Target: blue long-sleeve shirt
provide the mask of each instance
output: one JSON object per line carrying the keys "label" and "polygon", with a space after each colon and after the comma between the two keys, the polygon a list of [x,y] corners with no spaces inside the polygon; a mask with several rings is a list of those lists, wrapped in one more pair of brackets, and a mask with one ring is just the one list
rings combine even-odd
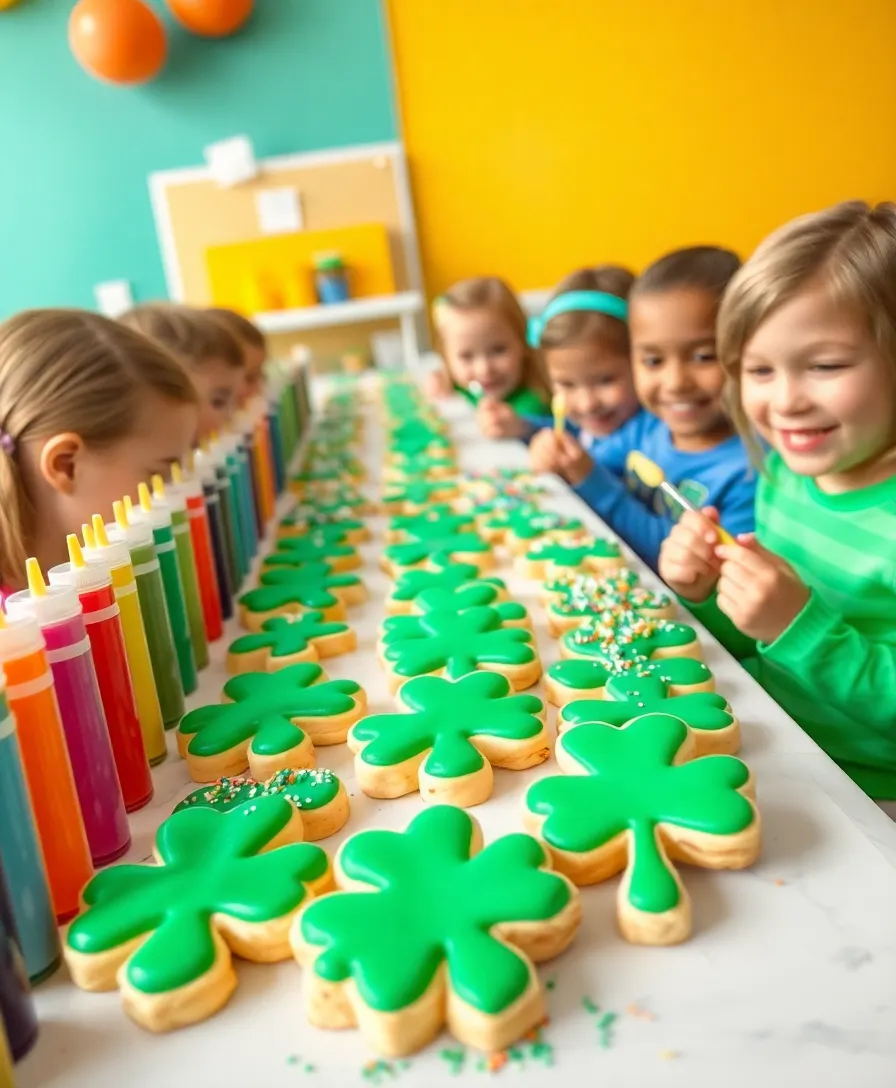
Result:
{"label": "blue long-sleeve shirt", "polygon": [[661,544],[680,515],[680,509],[671,508],[663,491],[646,487],[627,467],[627,455],[636,449],[659,466],[667,480],[675,486],[697,507],[712,505],[718,509],[721,523],[732,535],[753,531],[756,473],[750,466],[745,447],[736,435],[703,452],[686,452],[676,448],[667,424],[643,410],[608,437],[598,438],[576,428],[570,427],[594,461],[593,472],[574,490],[596,513],[652,567],[656,568]]}

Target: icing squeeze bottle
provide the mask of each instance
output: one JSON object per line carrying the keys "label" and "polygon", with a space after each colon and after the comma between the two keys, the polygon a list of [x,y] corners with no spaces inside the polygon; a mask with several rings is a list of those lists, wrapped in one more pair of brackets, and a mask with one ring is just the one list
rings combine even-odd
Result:
{"label": "icing squeeze bottle", "polygon": [[233,513],[238,545],[238,557],[240,576],[240,581],[246,576],[249,570],[253,548],[250,524],[252,522],[251,499],[247,494],[243,462],[240,457],[237,441],[233,436],[225,436],[222,441],[222,445],[225,450],[227,469],[230,482]]}
{"label": "icing squeeze bottle", "polygon": [[4,1037],[3,1027],[9,1040],[13,1059],[18,1061],[30,1051],[37,1037],[38,1025],[36,1012],[22,965],[22,955],[10,904],[3,868],[0,865],[0,1038]]}
{"label": "icing squeeze bottle", "polygon": [[215,641],[223,635],[222,614],[208,512],[202,483],[194,472],[183,473],[179,464],[173,463],[171,493],[184,499],[196,571],[202,619],[207,641]]}
{"label": "icing squeeze bottle", "polygon": [[29,589],[11,595],[5,604],[11,617],[27,616],[37,621],[45,640],[68,750],[92,858],[96,865],[105,865],[123,855],[130,845],[130,835],[124,803],[99,690],[90,641],[87,635],[82,608],[74,589],[69,586],[54,585],[47,587],[37,560],[30,558],[25,562]]}
{"label": "icing squeeze bottle", "polygon": [[264,502],[260,487],[260,469],[253,422],[247,413],[243,412],[238,416],[236,421],[238,446],[241,455],[246,458],[247,479],[251,500],[252,524],[253,535],[256,543],[263,534],[265,519]]}
{"label": "icing squeeze bottle", "polygon": [[[177,556],[177,550],[170,511],[158,503],[153,505],[149,489],[144,482],[139,487],[139,508],[134,508],[131,521],[143,522],[151,527],[156,552],[158,559],[183,690],[186,695],[194,692],[198,686],[195,657],[191,640],[184,588]],[[133,511],[128,510],[129,517]]]}
{"label": "icing squeeze bottle", "polygon": [[263,537],[265,524],[273,517],[275,498],[268,426],[264,403],[260,397],[253,402],[252,413],[252,429],[247,434],[247,438],[251,437],[252,447],[254,454],[255,481],[257,505],[260,512],[259,532]]}
{"label": "icing squeeze bottle", "polygon": [[7,684],[6,699],[18,725],[19,749],[35,822],[43,853],[54,911],[60,924],[74,916],[80,908],[80,892],[94,873],[51,671],[46,655],[44,639],[36,622],[30,618],[5,621],[0,629],[0,661]]}
{"label": "icing squeeze bottle", "polygon": [[220,482],[222,472],[227,485],[226,491],[222,496],[222,509],[226,515],[233,556],[232,583],[235,592],[237,592],[248,569],[248,564],[244,539],[240,471],[239,463],[234,451],[226,449],[222,443],[216,441],[211,448],[212,455],[215,460],[215,468]]}
{"label": "icing squeeze bottle", "polygon": [[132,812],[144,807],[152,798],[153,788],[124,641],[119,606],[116,601],[109,566],[99,558],[85,559],[76,535],[66,538],[71,562],[51,568],[48,573],[51,585],[70,586],[75,590],[84,613],[84,621],[93,654],[99,688],[126,810]]}
{"label": "icing squeeze bottle", "polygon": [[182,489],[172,487],[167,491],[161,476],[157,474],[152,477],[153,495],[153,506],[170,512],[172,528],[176,550],[176,557],[184,595],[190,640],[192,645],[196,668],[201,670],[209,665],[209,651],[199,587],[199,579],[187,508],[187,501]]}
{"label": "icing squeeze bottle", "polygon": [[246,546],[247,570],[257,550],[258,540],[258,514],[254,489],[251,444],[244,435],[238,433],[231,436],[239,468],[243,521],[244,542]]}
{"label": "icing squeeze bottle", "polygon": [[184,694],[165,596],[159,560],[157,556],[151,526],[144,524],[130,523],[122,501],[116,501],[113,505],[116,523],[105,528],[110,539],[126,541],[133,566],[151,663],[165,728],[175,728],[184,712]]}
{"label": "icing squeeze bottle", "polygon": [[119,607],[122,633],[145,750],[150,766],[159,765],[168,756],[161,709],[138,594],[138,588],[127,544],[122,540],[110,541],[101,516],[93,515],[93,527],[84,524],[82,531],[87,557],[100,559],[109,566],[115,600]]}
{"label": "icing squeeze bottle", "polygon": [[[210,457],[204,450],[195,455],[195,471],[201,483],[213,560],[219,607],[219,622],[233,617],[233,593],[227,552],[229,545],[215,469]],[[199,554],[197,550],[197,564]]]}
{"label": "icing squeeze bottle", "polygon": [[[16,730],[17,723],[7,704],[5,684],[0,677],[0,862],[7,873],[11,905],[29,978],[33,984],[41,981],[53,973],[60,963],[61,955],[54,912],[42,853],[24,775]],[[5,619],[0,612],[0,623],[5,624]]]}
{"label": "icing squeeze bottle", "polygon": [[283,442],[283,436],[277,396],[268,395],[265,399],[265,406],[274,490],[275,496],[280,495],[284,491],[286,480],[286,460]]}

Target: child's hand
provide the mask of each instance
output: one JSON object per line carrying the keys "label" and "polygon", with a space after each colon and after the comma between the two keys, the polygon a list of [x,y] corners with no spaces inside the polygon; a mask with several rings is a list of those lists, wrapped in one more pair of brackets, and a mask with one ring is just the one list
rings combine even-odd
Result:
{"label": "child's hand", "polygon": [[526,427],[522,418],[506,403],[490,396],[483,396],[476,406],[476,419],[480,429],[485,437],[492,439],[523,437],[526,432]]}
{"label": "child's hand", "polygon": [[674,592],[687,600],[698,602],[705,600],[710,594],[718,581],[722,562],[716,555],[719,539],[715,528],[718,524],[718,514],[715,508],[707,507],[699,512],[686,511],[663,542],[660,551],[658,569],[661,577]]}
{"label": "child's hand", "polygon": [[803,609],[810,597],[810,591],[787,562],[760,545],[752,534],[741,534],[736,545],[719,545],[715,553],[722,561],[717,596],[719,607],[745,635],[767,644],[774,642],[786,629]]}
{"label": "child's hand", "polygon": [[439,368],[427,373],[423,379],[423,390],[426,396],[431,399],[443,399],[451,395],[453,391],[453,387],[449,378],[443,369]]}
{"label": "child's hand", "polygon": [[567,433],[558,434],[552,429],[544,429],[535,436],[530,444],[530,466],[534,472],[558,475],[572,485],[577,486],[589,475],[593,467],[593,461],[572,436]]}

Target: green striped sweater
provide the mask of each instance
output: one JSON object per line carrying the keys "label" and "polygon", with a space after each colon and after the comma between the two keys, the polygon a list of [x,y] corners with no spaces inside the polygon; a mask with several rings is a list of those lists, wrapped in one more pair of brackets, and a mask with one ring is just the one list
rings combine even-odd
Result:
{"label": "green striped sweater", "polygon": [[811,591],[809,602],[791,624],[771,645],[748,640],[719,610],[714,595],[701,604],[685,603],[732,652],[741,659],[768,692],[865,791],[876,799],[896,799],[896,477],[857,491],[833,495],[821,491],[812,479],[792,473],[777,454],[771,454],[757,491],[756,529],[759,542],[788,561]]}

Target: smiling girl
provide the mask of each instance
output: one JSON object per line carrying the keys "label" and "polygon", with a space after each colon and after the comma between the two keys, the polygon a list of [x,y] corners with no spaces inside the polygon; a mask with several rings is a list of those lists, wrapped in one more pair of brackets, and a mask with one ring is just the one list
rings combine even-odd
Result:
{"label": "smiling girl", "polygon": [[719,546],[710,515],[686,514],[664,546],[659,567],[663,577],[735,653],[746,658],[767,690],[868,794],[885,802],[896,800],[896,537],[896,205],[850,202],[794,221],[766,239],[732,283],[719,316],[719,351],[731,381],[732,412],[751,442],[760,436],[769,446],[757,494],[757,534],[740,536],[736,545]]}

